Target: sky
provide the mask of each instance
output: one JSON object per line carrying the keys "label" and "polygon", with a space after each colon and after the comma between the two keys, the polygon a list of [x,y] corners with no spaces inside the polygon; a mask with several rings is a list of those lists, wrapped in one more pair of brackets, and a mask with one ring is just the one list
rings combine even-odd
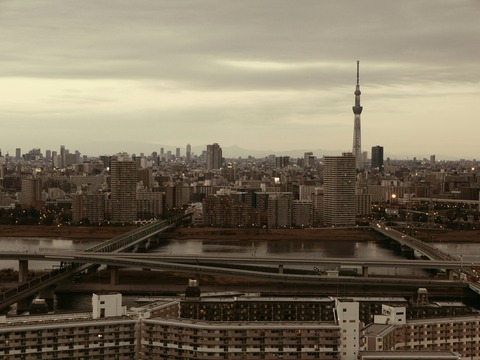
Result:
{"label": "sky", "polygon": [[362,113],[362,150],[370,152],[372,146],[383,145],[385,157],[396,159],[428,157],[435,154],[438,159],[479,158],[480,116],[480,0],[474,0],[331,0],[248,0],[236,1],[214,0],[0,0],[0,150],[12,154],[20,147],[24,153],[34,148],[58,150],[61,145],[88,155],[112,154],[122,151],[148,154],[163,147],[184,149],[187,143],[196,149],[215,142],[220,144],[226,157],[238,156],[238,148],[281,155],[296,151],[312,151],[319,157],[352,150],[354,117],[352,110],[356,80],[356,61],[360,59],[360,78]]}

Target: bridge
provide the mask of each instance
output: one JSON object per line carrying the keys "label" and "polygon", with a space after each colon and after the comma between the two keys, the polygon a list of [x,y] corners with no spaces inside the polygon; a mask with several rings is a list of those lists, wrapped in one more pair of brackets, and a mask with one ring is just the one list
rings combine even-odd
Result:
{"label": "bridge", "polygon": [[[15,303],[19,309],[19,312],[27,310],[30,305],[30,299],[38,293],[43,297],[49,300],[51,307],[53,304],[53,290],[55,285],[63,281],[76,275],[85,274],[100,266],[94,262],[70,262],[67,257],[62,263],[60,268],[42,276],[28,281],[28,259],[19,255],[19,279],[20,285],[16,287],[0,293],[0,311]],[[85,250],[86,253],[118,253],[135,247],[142,243],[147,241],[158,234],[174,227],[190,217],[189,213],[175,216],[165,220],[160,220],[141,227],[127,233],[93,246]]]}
{"label": "bridge", "polygon": [[[437,288],[464,288],[469,285],[461,281],[449,279],[438,279],[425,277],[405,278],[392,277],[336,276],[320,274],[314,269],[318,266],[328,266],[342,264],[348,266],[374,266],[379,267],[392,266],[391,261],[375,260],[364,261],[355,259],[333,258],[319,260],[311,259],[244,257],[207,256],[203,257],[189,256],[163,256],[159,258],[156,254],[108,253],[97,253],[75,252],[33,254],[29,253],[7,252],[0,252],[0,259],[11,259],[17,257],[30,260],[57,261],[67,261],[77,264],[89,263],[94,264],[102,264],[117,267],[142,268],[175,272],[187,273],[192,276],[205,275],[253,279],[261,281],[303,285],[332,285],[355,286],[399,286],[414,288],[422,287]],[[394,266],[399,267],[435,268],[457,268],[460,263],[455,261],[401,260]],[[29,283],[21,285],[24,289]],[[307,269],[299,270],[299,266]],[[11,289],[12,293],[16,289]]]}
{"label": "bridge", "polygon": [[[48,252],[35,253],[12,251],[2,251],[0,255],[0,260],[53,261],[66,262],[78,264],[92,263],[111,266],[144,268],[147,266],[153,269],[165,270],[167,264],[208,266],[223,269],[239,268],[239,266],[272,269],[280,273],[288,269],[304,269],[311,272],[315,267],[334,268],[344,267],[348,269],[355,267],[381,268],[392,267],[392,260],[341,258],[325,258],[317,259],[249,256],[250,257],[231,256],[163,255],[144,253],[91,253],[80,251]],[[399,268],[433,269],[440,270],[444,269],[456,270],[465,264],[460,260],[406,260],[395,260],[394,267]],[[467,265],[474,267],[480,267],[480,262],[472,262]],[[193,269],[189,266],[188,270]]]}
{"label": "bridge", "polygon": [[[428,269],[446,269],[451,274],[464,268],[462,260],[441,251],[418,240],[379,223],[373,229],[407,246],[411,247],[431,260],[397,261],[393,265],[391,261],[347,259],[314,259],[316,260],[271,258],[193,257],[184,256],[180,257],[163,256],[160,260],[157,255],[124,253],[124,251],[130,249],[175,226],[191,215],[185,214],[174,218],[153,223],[89,248],[82,252],[46,253],[0,253],[0,259],[19,259],[19,286],[0,293],[0,311],[14,303],[18,306],[22,300],[30,298],[40,292],[40,296],[53,299],[53,289],[56,284],[77,275],[85,274],[103,264],[111,266],[111,283],[118,281],[118,267],[131,267],[167,270],[192,274],[213,275],[242,277],[298,283],[318,283],[319,280],[335,283],[361,284],[384,284],[397,285],[401,282],[423,286],[428,282],[432,286],[462,286],[463,281],[454,280],[451,277],[445,280],[433,279],[383,279],[368,277],[368,267],[414,267]],[[62,266],[49,274],[27,281],[28,260],[53,260],[61,262]],[[319,267],[342,266],[361,266],[362,276],[342,277],[323,276],[317,271]],[[287,267],[306,266],[311,270],[302,273],[287,271]],[[467,285],[480,294],[480,288],[474,283]],[[22,310],[26,310],[27,304],[23,304]],[[480,264],[473,264],[470,266],[480,266]]]}
{"label": "bridge", "polygon": [[411,236],[407,235],[388,226],[382,223],[378,223],[371,227],[376,231],[396,241],[402,245],[408,246],[422,255],[432,260],[442,260],[459,261],[462,260],[457,257],[442,251],[437,248],[426,243]]}
{"label": "bridge", "polygon": [[452,278],[454,272],[459,273],[461,279],[469,284],[470,289],[480,295],[480,284],[474,281],[469,281],[469,278],[476,279],[477,275],[478,275],[473,268],[479,267],[477,264],[464,264],[461,257],[454,256],[424,242],[387,226],[382,223],[378,223],[371,227],[376,231],[396,241],[402,245],[410,247],[422,255],[434,261],[449,261],[460,262],[460,266],[455,269],[455,268],[446,267],[448,278]]}

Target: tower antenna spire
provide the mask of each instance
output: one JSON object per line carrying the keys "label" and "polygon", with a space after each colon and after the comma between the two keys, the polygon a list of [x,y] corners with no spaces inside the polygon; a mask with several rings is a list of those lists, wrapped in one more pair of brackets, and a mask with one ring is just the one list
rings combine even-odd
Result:
{"label": "tower antenna spire", "polygon": [[357,60],[357,85],[359,85],[359,62],[361,61]]}
{"label": "tower antenna spire", "polygon": [[360,96],[361,94],[359,80],[359,60],[357,60],[357,82],[354,93],[355,97],[355,104],[352,108],[354,115],[354,123],[353,146],[353,151],[352,151],[356,158],[356,163],[357,169],[362,169],[363,165],[361,146],[361,115],[363,108],[360,103]]}

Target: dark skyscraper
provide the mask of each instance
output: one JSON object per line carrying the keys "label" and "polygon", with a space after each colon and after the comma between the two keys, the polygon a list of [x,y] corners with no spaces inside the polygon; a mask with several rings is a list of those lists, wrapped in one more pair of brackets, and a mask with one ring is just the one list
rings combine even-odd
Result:
{"label": "dark skyscraper", "polygon": [[211,145],[207,145],[207,170],[218,169],[220,169],[222,165],[222,150],[218,143],[215,143]]}
{"label": "dark skyscraper", "polygon": [[355,197],[356,175],[355,165],[356,160],[352,153],[345,153],[341,156],[324,156],[324,221],[327,226],[351,226],[355,225]]}
{"label": "dark skyscraper", "polygon": [[356,167],[357,169],[361,168],[363,163],[362,159],[361,142],[361,115],[363,108],[360,104],[360,96],[361,94],[359,82],[359,61],[357,61],[357,81],[356,88],[354,93],[355,95],[355,105],[352,107],[354,115],[354,123],[353,146],[353,154],[356,159]]}
{"label": "dark skyscraper", "polygon": [[130,223],[136,220],[136,195],[137,173],[137,167],[135,162],[126,153],[120,153],[111,162],[111,221],[117,223]]}
{"label": "dark skyscraper", "polygon": [[188,144],[186,146],[186,162],[190,162],[191,160],[191,146],[192,145]]}
{"label": "dark skyscraper", "polygon": [[372,170],[376,170],[382,172],[383,172],[383,147],[378,145],[373,147],[372,148],[371,152],[372,156],[371,161],[371,166]]}
{"label": "dark skyscraper", "polygon": [[60,168],[65,168],[66,164],[66,152],[65,145],[61,145],[60,150],[60,165],[59,163]]}

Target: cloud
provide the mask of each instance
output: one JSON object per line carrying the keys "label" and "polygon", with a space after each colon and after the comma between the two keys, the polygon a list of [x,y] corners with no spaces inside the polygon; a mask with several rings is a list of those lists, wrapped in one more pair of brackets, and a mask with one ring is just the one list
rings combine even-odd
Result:
{"label": "cloud", "polygon": [[[387,140],[400,149],[398,138],[385,138],[372,124],[384,130],[394,127],[404,136],[411,135],[410,126],[425,121],[431,128],[437,126],[436,115],[446,121],[445,113],[471,120],[477,111],[470,107],[470,100],[479,94],[480,74],[478,36],[480,28],[478,3],[465,1],[407,0],[398,3],[379,0],[301,1],[276,0],[229,2],[219,0],[179,1],[135,0],[76,1],[72,0],[37,0],[33,2],[0,2],[0,88],[2,92],[0,111],[17,123],[27,123],[48,141],[50,135],[36,121],[41,118],[61,127],[66,121],[96,118],[109,125],[121,120],[126,131],[118,130],[115,136],[126,138],[134,131],[129,126],[159,129],[159,136],[169,131],[169,137],[183,143],[208,142],[215,133],[216,141],[243,142],[258,146],[281,146],[281,139],[315,147],[315,142],[335,143],[345,142],[344,148],[350,148],[352,115],[351,111],[355,78],[355,60],[360,59],[365,144]],[[16,133],[15,125],[4,125],[6,135]],[[402,128],[384,117],[408,124]],[[424,140],[421,135],[412,135],[419,144]],[[130,126],[127,117],[140,119]],[[109,127],[101,125],[100,133],[105,134]],[[439,128],[438,136],[449,136]],[[153,136],[139,131],[138,136]],[[436,146],[433,140],[424,146]]]}

